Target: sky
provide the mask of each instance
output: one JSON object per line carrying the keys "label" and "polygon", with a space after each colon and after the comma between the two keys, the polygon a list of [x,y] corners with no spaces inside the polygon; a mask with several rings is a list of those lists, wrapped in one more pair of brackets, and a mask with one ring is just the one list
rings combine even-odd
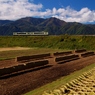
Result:
{"label": "sky", "polygon": [[55,17],[61,20],[63,20],[67,22],[71,22],[88,23],[95,23],[95,0],[0,0],[0,20],[15,20],[26,17],[31,17],[42,18],[46,18]]}

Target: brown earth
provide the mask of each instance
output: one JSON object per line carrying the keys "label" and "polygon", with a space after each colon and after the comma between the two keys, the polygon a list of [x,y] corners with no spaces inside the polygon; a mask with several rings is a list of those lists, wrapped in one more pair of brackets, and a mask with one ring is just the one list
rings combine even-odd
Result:
{"label": "brown earth", "polygon": [[1,51],[5,51],[16,50],[27,50],[31,48],[23,47],[9,47],[7,48],[0,48],[0,53]]}
{"label": "brown earth", "polygon": [[[69,62],[63,63],[65,64],[56,64],[50,67],[45,68],[33,71],[33,70],[19,75],[7,77],[7,78],[0,79],[0,95],[20,95],[25,93],[36,88],[38,88],[57,79],[61,77],[65,76],[71,73],[72,72],[76,71],[83,68],[84,67],[91,64],[95,63],[95,55],[92,56],[79,59]],[[11,60],[0,61],[0,68],[3,67],[11,66],[14,65],[19,64],[13,60],[15,59]],[[53,61],[52,64],[54,64]]]}

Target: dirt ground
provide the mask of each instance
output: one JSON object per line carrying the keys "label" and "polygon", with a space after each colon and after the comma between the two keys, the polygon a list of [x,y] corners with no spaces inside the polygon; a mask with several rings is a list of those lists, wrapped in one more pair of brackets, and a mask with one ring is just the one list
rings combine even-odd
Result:
{"label": "dirt ground", "polygon": [[10,47],[6,48],[0,48],[0,51],[4,51],[17,50],[24,50],[31,49],[29,48],[25,47],[27,48],[23,47]]}
{"label": "dirt ground", "polygon": [[[38,88],[57,79],[59,79],[59,78],[67,75],[71,73],[72,72],[76,71],[83,68],[84,67],[91,64],[95,63],[95,55],[92,56],[83,58],[75,60],[70,62],[65,62],[67,63],[54,65],[53,66],[41,69],[40,70],[30,71],[26,73],[21,74],[16,76],[9,77],[4,79],[0,79],[0,95],[20,95],[25,93],[36,88]],[[14,59],[12,60],[10,60],[0,61],[0,68],[2,67],[9,66],[17,64]],[[52,63],[53,65],[53,62]]]}

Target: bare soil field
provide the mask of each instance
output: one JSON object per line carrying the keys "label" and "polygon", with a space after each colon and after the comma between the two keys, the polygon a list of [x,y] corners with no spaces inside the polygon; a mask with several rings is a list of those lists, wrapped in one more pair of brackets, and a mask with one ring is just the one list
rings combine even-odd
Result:
{"label": "bare soil field", "polygon": [[[33,90],[42,86],[55,80],[60,78],[61,77],[65,76],[73,72],[81,69],[88,65],[93,64],[95,63],[95,55],[94,55],[92,56],[91,56],[83,58],[68,62],[62,64],[58,64],[45,68],[40,69],[32,70],[28,72],[14,76],[12,76],[5,78],[0,79],[0,95],[21,95],[31,90]],[[14,65],[18,64],[13,58],[12,60],[8,60],[0,61],[0,68]],[[50,63],[54,64],[53,61]]]}
{"label": "bare soil field", "polygon": [[17,50],[26,50],[31,48],[19,47],[9,47],[7,48],[0,48],[0,51],[4,51]]}

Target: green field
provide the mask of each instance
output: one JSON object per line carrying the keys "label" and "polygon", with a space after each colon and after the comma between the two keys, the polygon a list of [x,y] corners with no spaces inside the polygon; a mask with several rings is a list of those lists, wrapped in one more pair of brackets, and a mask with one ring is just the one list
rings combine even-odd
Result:
{"label": "green field", "polygon": [[69,35],[62,35],[58,36],[0,36],[0,47],[17,47],[15,46],[24,47],[32,47],[47,48],[64,49],[68,50],[69,48],[69,50],[76,49],[86,48],[88,50],[95,50],[95,37],[93,36],[77,36],[71,35],[73,36]]}

